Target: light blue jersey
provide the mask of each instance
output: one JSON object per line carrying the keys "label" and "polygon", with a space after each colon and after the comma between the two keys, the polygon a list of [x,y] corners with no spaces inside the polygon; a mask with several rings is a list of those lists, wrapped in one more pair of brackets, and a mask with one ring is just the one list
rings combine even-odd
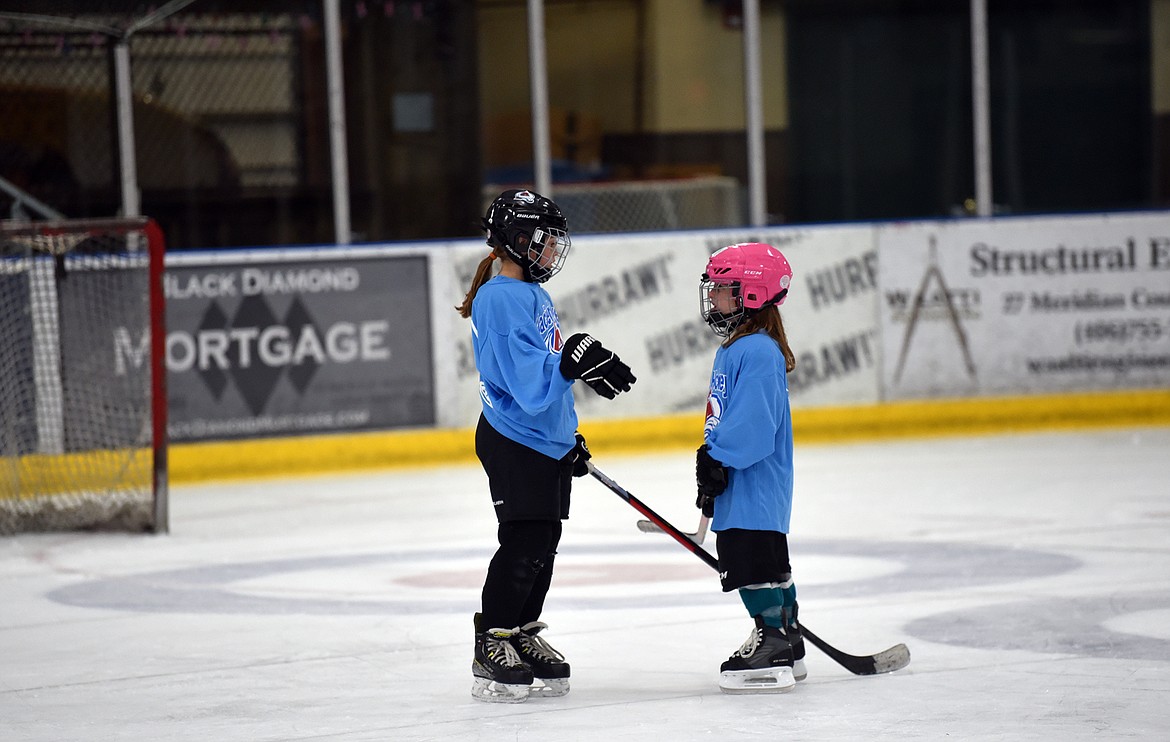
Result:
{"label": "light blue jersey", "polygon": [[471,314],[475,362],[480,374],[480,393],[484,417],[495,430],[509,438],[555,459],[563,458],[574,446],[578,422],[571,388],[572,382],[560,372],[562,341],[557,314],[548,292],[540,285],[497,275],[479,289],[473,301]]}
{"label": "light blue jersey", "polygon": [[720,346],[714,359],[704,432],[711,456],[729,468],[728,486],[724,493],[715,499],[712,530],[740,529],[788,532],[792,505],[793,479],[793,439],[785,360],[779,345],[763,331],[739,339],[727,347]]}

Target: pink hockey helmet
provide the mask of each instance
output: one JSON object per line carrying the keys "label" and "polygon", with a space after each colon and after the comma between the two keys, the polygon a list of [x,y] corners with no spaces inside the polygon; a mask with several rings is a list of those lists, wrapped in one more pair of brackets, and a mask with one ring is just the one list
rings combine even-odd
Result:
{"label": "pink hockey helmet", "polygon": [[[700,282],[700,310],[704,320],[720,336],[727,337],[744,321],[768,306],[779,306],[785,301],[793,274],[790,264],[780,251],[770,245],[762,243],[741,243],[725,247],[712,254]],[[733,288],[730,297],[721,300],[712,296],[712,289],[729,286]]]}

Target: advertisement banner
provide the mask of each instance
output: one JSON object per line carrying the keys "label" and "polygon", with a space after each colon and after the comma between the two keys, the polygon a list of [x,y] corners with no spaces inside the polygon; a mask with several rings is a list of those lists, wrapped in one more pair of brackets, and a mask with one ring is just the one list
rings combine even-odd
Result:
{"label": "advertisement banner", "polygon": [[878,229],[883,349],[882,377],[887,399],[1005,395],[1170,386],[1170,215],[1136,214],[916,223],[884,226]]}
{"label": "advertisement banner", "polygon": [[[575,385],[578,415],[583,419],[644,417],[693,412],[701,415],[707,398],[711,365],[720,340],[699,317],[698,283],[711,252],[734,242],[765,241],[782,250],[794,268],[794,285],[781,311],[798,364],[788,380],[794,406],[877,402],[880,361],[877,334],[877,259],[872,226],[862,226],[576,236],[565,268],[545,285],[557,308],[563,336],[588,331],[628,363],[639,380],[630,392],[612,401],[596,396],[584,384]],[[457,427],[473,425],[480,411],[469,322],[455,328],[458,398]],[[452,247],[453,303],[459,303],[488,247],[481,243]]]}
{"label": "advertisement banner", "polygon": [[434,381],[427,258],[424,254],[334,249],[312,253],[229,255],[213,261],[195,255],[169,259],[166,273],[169,428],[173,442],[381,429],[434,425]]}

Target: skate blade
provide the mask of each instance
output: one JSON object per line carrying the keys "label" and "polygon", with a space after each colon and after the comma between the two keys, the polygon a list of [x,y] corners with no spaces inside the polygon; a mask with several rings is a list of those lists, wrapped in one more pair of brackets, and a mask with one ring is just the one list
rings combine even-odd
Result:
{"label": "skate blade", "polygon": [[535,683],[529,687],[529,696],[536,698],[545,698],[560,697],[566,695],[569,691],[569,678],[561,679],[537,679]]}
{"label": "skate blade", "polygon": [[794,661],[793,672],[794,678],[796,682],[804,681],[807,677],[807,671],[803,659]]}
{"label": "skate blade", "polygon": [[779,667],[754,670],[721,672],[719,684],[722,691],[728,694],[756,694],[783,693],[791,691],[795,686],[796,681],[792,669],[788,667]]}
{"label": "skate blade", "polygon": [[471,695],[475,700],[491,703],[522,703],[528,699],[530,689],[528,685],[506,684],[497,682],[484,678],[474,677]]}

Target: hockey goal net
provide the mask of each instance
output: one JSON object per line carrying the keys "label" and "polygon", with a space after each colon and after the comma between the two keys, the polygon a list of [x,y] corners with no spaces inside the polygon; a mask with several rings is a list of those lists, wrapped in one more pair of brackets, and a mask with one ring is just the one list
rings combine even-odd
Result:
{"label": "hockey goal net", "polygon": [[167,528],[165,346],[162,282],[164,243],[159,226],[147,218],[28,223],[0,222],[0,414],[0,534],[56,530],[98,529],[166,532]]}

